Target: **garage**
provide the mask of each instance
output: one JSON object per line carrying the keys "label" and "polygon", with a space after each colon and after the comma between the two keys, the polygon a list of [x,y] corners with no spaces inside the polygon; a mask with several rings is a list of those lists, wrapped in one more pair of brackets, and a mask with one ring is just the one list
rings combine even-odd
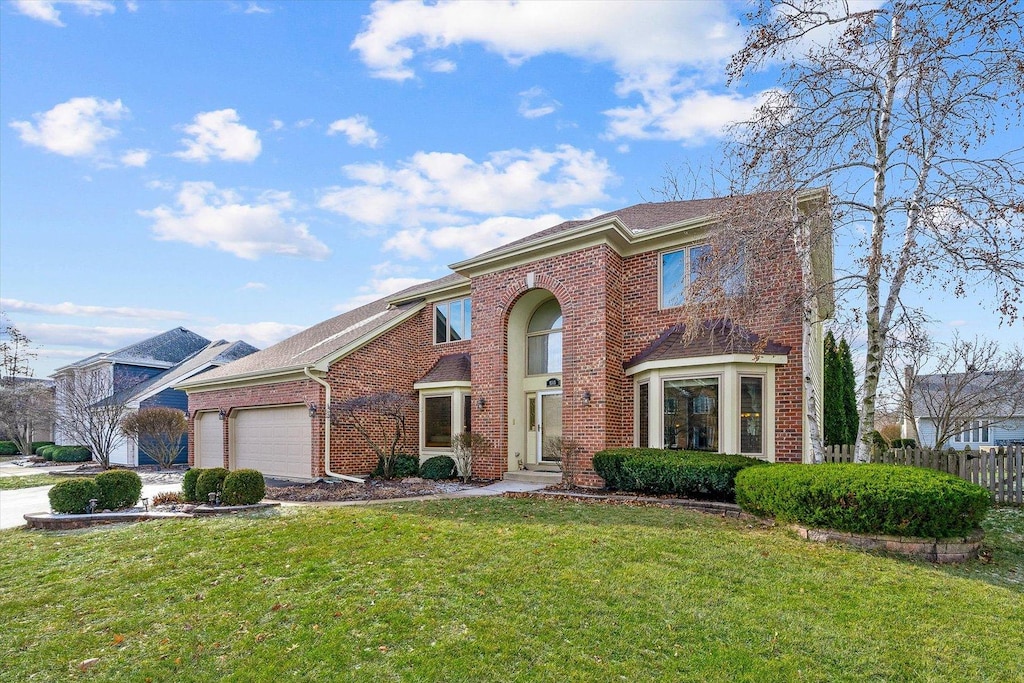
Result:
{"label": "garage", "polygon": [[195,451],[195,468],[202,468],[223,467],[223,438],[222,423],[217,412],[209,411],[196,414],[194,432],[196,440]]}
{"label": "garage", "polygon": [[307,480],[311,479],[311,424],[307,407],[302,405],[237,410],[232,417],[232,469],[250,468],[262,472],[265,476]]}

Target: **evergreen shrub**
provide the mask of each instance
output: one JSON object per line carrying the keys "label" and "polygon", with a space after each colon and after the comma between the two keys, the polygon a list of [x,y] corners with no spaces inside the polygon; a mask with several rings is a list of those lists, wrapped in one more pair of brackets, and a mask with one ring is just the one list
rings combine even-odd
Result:
{"label": "evergreen shrub", "polygon": [[229,505],[252,505],[261,501],[264,497],[266,492],[265,481],[261,472],[251,469],[241,469],[229,472],[223,483],[222,503]]}
{"label": "evergreen shrub", "polygon": [[450,479],[454,477],[456,467],[454,459],[448,456],[441,455],[428,458],[421,466],[418,475],[425,479],[437,480]]}
{"label": "evergreen shrub", "polygon": [[98,508],[113,510],[135,506],[141,494],[142,484],[140,477],[133,471],[121,469],[113,469],[98,474],[94,479],[99,491],[99,499]]}
{"label": "evergreen shrub", "polygon": [[83,478],[79,479],[71,479],[57,483],[49,490],[48,495],[51,508],[54,512],[68,514],[82,514],[87,512],[90,499],[99,499],[99,488],[93,479]]}

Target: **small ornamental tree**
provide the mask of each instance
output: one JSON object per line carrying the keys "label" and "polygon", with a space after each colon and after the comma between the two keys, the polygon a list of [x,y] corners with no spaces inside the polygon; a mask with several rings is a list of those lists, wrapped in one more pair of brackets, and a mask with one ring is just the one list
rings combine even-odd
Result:
{"label": "small ornamental tree", "polygon": [[452,458],[455,462],[457,475],[462,478],[464,483],[468,483],[472,470],[472,465],[474,453],[478,453],[487,447],[488,443],[486,439],[478,433],[465,431],[452,437]]}
{"label": "small ornamental tree", "polygon": [[136,439],[140,448],[156,461],[159,468],[169,468],[181,452],[183,447],[181,441],[188,428],[188,421],[180,410],[166,407],[144,408],[125,417],[121,423],[121,429],[124,434]]}
{"label": "small ornamental tree", "polygon": [[354,428],[366,441],[379,458],[384,479],[394,478],[398,452],[407,432],[407,419],[414,403],[409,396],[394,392],[382,392],[363,396],[359,396],[337,403],[332,402],[330,409],[330,418],[333,425]]}

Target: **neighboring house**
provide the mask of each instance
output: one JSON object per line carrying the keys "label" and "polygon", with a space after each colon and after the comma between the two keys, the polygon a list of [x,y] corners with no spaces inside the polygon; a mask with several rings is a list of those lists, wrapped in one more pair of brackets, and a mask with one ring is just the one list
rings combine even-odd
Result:
{"label": "neighboring house", "polygon": [[[967,448],[977,451],[981,448],[1019,443],[1024,443],[1024,387],[1017,385],[1018,374],[988,372],[969,375],[958,373],[920,375],[914,380],[913,399],[914,418],[912,423],[904,416],[903,433],[910,434],[915,428],[920,447],[935,448],[938,435],[937,424],[941,422],[961,426],[938,447],[960,450]],[[1009,380],[1000,380],[1001,375]]]}
{"label": "neighboring house", "polygon": [[[0,389],[10,391],[18,391],[27,389],[40,399],[41,403],[32,412],[30,435],[30,442],[52,441],[54,434],[54,424],[52,419],[54,403],[54,381],[47,379],[15,376],[3,378],[0,382]],[[7,433],[0,426],[0,440],[13,440],[13,434]]]}
{"label": "neighboring house", "polygon": [[[58,379],[66,373],[96,373],[104,379],[103,385],[109,387],[108,395],[97,400],[97,405],[109,402],[123,403],[131,409],[159,406],[165,406],[187,411],[187,398],[184,393],[171,387],[175,383],[256,352],[255,348],[244,342],[211,341],[187,329],[179,327],[110,353],[97,354],[76,363],[56,369],[53,376]],[[141,453],[132,439],[124,438],[110,455],[110,463],[131,466],[153,462],[145,453]],[[66,443],[68,439],[60,430],[62,415],[61,387],[58,380],[56,400],[58,418],[57,443]],[[184,463],[187,449],[179,460]]]}
{"label": "neighboring house", "polygon": [[[424,458],[451,452],[451,436],[468,429],[484,436],[490,446],[473,460],[473,476],[496,479],[521,469],[560,470],[550,439],[568,437],[583,447],[572,469],[582,485],[601,485],[590,459],[603,448],[633,445],[741,453],[781,463],[808,460],[803,382],[805,363],[820,393],[822,373],[821,324],[816,325],[811,359],[802,358],[801,272],[791,243],[780,244],[774,254],[747,255],[745,291],[772,293],[765,300],[789,302],[777,310],[761,312],[756,320],[707,325],[689,342],[680,329],[689,266],[704,249],[722,199],[638,204],[588,220],[566,222],[451,266],[453,273],[332,318],[262,351],[177,385],[190,395],[190,462],[199,467],[255,468],[275,477],[302,479],[371,472],[377,458],[355,430],[330,425],[325,406],[376,392],[399,392],[414,399],[404,451]],[[814,259],[817,280],[831,283],[831,242],[825,239]],[[831,313],[830,293],[816,303],[825,317]],[[823,191],[807,201],[825,201]]]}

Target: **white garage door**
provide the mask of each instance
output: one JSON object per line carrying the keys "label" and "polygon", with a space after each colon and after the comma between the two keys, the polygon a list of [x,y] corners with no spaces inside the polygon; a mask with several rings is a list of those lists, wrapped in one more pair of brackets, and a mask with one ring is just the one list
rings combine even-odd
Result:
{"label": "white garage door", "polygon": [[259,470],[263,475],[306,480],[311,479],[311,424],[307,407],[301,405],[238,410],[232,422],[233,469],[249,468]]}
{"label": "white garage door", "polygon": [[204,468],[223,467],[223,424],[217,412],[203,412],[197,414],[194,434],[196,439],[195,450],[195,468]]}

